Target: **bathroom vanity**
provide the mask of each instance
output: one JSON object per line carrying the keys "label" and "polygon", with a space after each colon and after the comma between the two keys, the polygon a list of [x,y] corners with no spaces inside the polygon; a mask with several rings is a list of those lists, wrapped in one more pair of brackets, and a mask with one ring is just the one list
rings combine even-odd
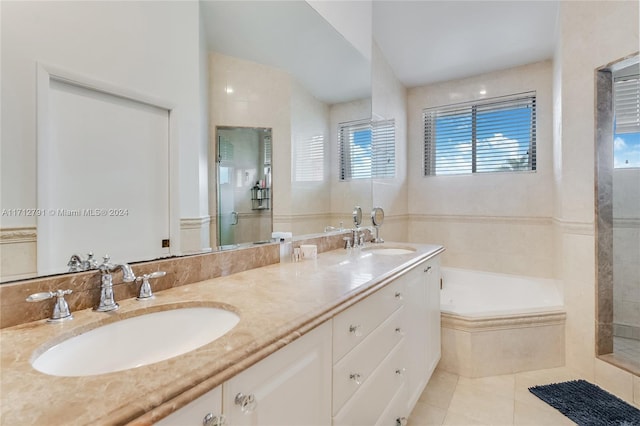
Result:
{"label": "bathroom vanity", "polygon": [[[334,250],[320,254],[316,260],[276,264],[158,292],[155,299],[141,303],[130,299],[119,301],[121,309],[109,315],[88,310],[74,312],[75,319],[61,324],[49,324],[39,321],[2,329],[2,422],[7,424],[50,423],[52,419],[65,424],[96,424],[255,425],[266,424],[295,425],[404,424],[440,358],[439,262],[440,246],[384,243],[356,250]],[[196,306],[219,307],[236,313],[240,319],[237,325],[222,337],[182,355],[129,370],[81,377],[57,377],[38,372],[31,365],[31,360],[55,344],[99,326],[149,312]]]}

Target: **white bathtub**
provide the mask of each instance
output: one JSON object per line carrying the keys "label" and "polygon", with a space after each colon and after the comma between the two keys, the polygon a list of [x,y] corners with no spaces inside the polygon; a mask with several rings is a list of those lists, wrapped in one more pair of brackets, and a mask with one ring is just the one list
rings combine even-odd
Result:
{"label": "white bathtub", "polygon": [[439,368],[467,377],[482,377],[564,366],[564,332],[565,316],[561,281],[442,267],[441,314],[442,355]]}
{"label": "white bathtub", "polygon": [[442,267],[441,312],[473,317],[492,315],[544,311],[562,309],[563,301],[561,282],[556,280],[493,273],[462,269]]}

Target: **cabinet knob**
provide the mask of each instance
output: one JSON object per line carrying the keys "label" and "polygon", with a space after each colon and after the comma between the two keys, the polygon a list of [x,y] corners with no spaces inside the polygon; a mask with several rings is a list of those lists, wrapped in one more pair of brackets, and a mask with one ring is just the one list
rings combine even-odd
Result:
{"label": "cabinet knob", "polygon": [[362,383],[361,379],[361,375],[358,373],[353,373],[351,374],[350,374],[349,378],[354,381],[357,385],[360,385]]}
{"label": "cabinet knob", "polygon": [[350,325],[349,328],[349,332],[353,334],[357,337],[363,336],[362,335],[362,326],[360,325]]}
{"label": "cabinet knob", "polygon": [[403,296],[401,292],[396,292],[394,296],[395,296],[396,299],[401,300],[403,299]]}
{"label": "cabinet knob", "polygon": [[245,395],[242,393],[238,393],[236,396],[234,401],[236,405],[240,406],[241,411],[245,414],[248,414],[254,411],[257,405],[257,402],[253,394]]}
{"label": "cabinet knob", "polygon": [[399,375],[400,376],[404,374],[406,370],[406,368],[399,368],[395,370],[396,375]]}
{"label": "cabinet knob", "polygon": [[396,327],[395,329],[395,333],[401,336],[405,336],[403,335],[405,334],[401,327]]}
{"label": "cabinet knob", "polygon": [[203,422],[203,426],[226,426],[226,418],[222,415],[214,415],[213,413],[209,413],[204,417]]}
{"label": "cabinet knob", "polygon": [[429,265],[425,270],[424,268],[424,272],[428,273],[430,274],[432,269],[431,265],[430,267]]}
{"label": "cabinet knob", "polygon": [[396,418],[396,426],[406,426],[408,422],[406,417],[400,417]]}

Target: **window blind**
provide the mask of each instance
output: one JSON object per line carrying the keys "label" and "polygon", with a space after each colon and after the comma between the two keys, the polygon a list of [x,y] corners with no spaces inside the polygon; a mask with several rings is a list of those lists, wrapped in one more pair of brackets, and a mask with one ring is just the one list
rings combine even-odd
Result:
{"label": "window blind", "polygon": [[636,133],[640,132],[640,76],[637,75],[614,81],[614,100],[615,122],[615,134]]}
{"label": "window blind", "polygon": [[271,165],[272,153],[272,141],[271,136],[266,136],[264,139],[263,145],[264,153],[263,151],[264,157],[264,165],[266,166]]}
{"label": "window blind", "polygon": [[371,129],[370,120],[361,120],[357,121],[340,123],[338,131],[340,170],[340,180],[346,180],[370,177],[371,171]]}
{"label": "window blind", "polygon": [[318,135],[307,138],[302,138],[298,140],[295,146],[295,180],[298,182],[319,182],[324,180],[324,135]]}
{"label": "window blind", "polygon": [[395,177],[395,120],[391,119],[390,120],[376,121],[372,123],[372,165],[371,176],[378,178],[388,178]]}
{"label": "window blind", "polygon": [[423,110],[424,134],[424,175],[460,174],[488,172],[536,170],[536,98],[535,91],[511,96],[489,99],[483,101],[430,108]]}
{"label": "window blind", "polygon": [[370,120],[361,120],[339,124],[338,134],[340,169],[340,180],[345,180],[376,177],[381,178],[395,177],[395,121],[391,119],[372,123]]}

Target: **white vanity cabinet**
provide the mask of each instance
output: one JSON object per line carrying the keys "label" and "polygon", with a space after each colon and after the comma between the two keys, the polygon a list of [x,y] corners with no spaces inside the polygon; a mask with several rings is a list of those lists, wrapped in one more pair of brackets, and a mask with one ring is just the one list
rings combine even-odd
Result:
{"label": "white vanity cabinet", "polygon": [[424,389],[440,358],[440,275],[439,258],[433,258],[422,263],[407,273],[403,278],[406,282],[407,294],[405,305],[407,324],[406,329],[407,351],[407,389],[408,393],[407,408],[411,410],[419,398]]}
{"label": "white vanity cabinet", "polygon": [[[238,426],[246,425],[309,426],[379,425],[398,426],[406,424],[408,417],[440,359],[440,271],[439,258],[435,257],[420,263],[386,286],[353,305],[325,323],[286,346],[159,422],[163,426],[175,425]],[[217,422],[223,414],[224,422]]]}
{"label": "white vanity cabinet", "polygon": [[331,322],[329,321],[276,352],[223,384],[223,412],[229,426],[254,425],[294,426],[307,425],[327,426],[331,421]]}
{"label": "white vanity cabinet", "polygon": [[222,386],[219,386],[201,396],[175,412],[157,422],[155,426],[221,426],[225,425],[224,417],[222,414]]}
{"label": "white vanity cabinet", "polygon": [[440,278],[439,259],[436,257],[420,263],[384,288],[336,316],[333,321],[333,426],[385,425],[390,426],[406,424],[408,417],[429,379],[440,357]]}
{"label": "white vanity cabinet", "polygon": [[219,386],[198,398],[160,421],[155,425],[168,426],[224,426],[259,425],[295,426],[306,425],[327,426],[331,422],[331,323],[328,321]]}

